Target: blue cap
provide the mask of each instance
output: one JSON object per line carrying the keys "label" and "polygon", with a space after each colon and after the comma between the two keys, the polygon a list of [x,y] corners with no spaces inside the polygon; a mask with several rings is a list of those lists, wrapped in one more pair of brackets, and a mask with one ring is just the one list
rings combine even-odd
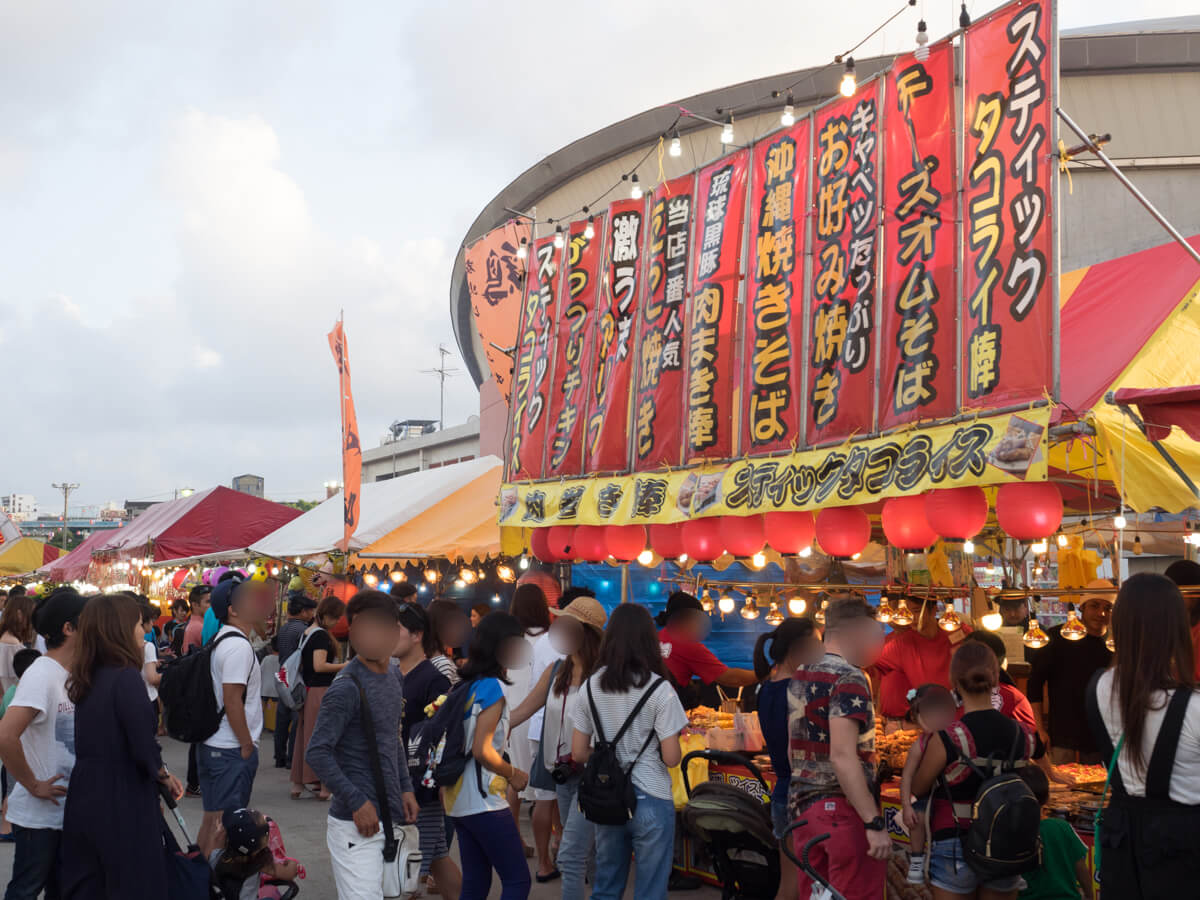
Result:
{"label": "blue cap", "polygon": [[235,589],[247,579],[237,570],[230,570],[222,575],[219,582],[212,592],[210,599],[211,610],[218,621],[223,622],[227,619],[228,612]]}

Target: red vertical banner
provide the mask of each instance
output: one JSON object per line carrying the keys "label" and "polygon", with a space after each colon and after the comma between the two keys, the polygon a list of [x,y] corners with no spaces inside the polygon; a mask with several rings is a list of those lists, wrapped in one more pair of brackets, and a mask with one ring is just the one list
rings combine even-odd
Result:
{"label": "red vertical banner", "polygon": [[513,417],[507,466],[509,479],[516,480],[542,477],[551,372],[554,326],[558,311],[557,296],[562,250],[555,246],[555,238],[547,237],[535,242],[528,260],[524,300],[521,315],[511,403]]}
{"label": "red vertical banner", "polygon": [[962,326],[962,366],[963,404],[970,408],[1009,406],[1037,400],[1055,389],[1054,356],[1054,252],[1051,214],[1054,142],[1052,89],[1054,76],[1051,4],[1042,0],[1020,0],[993,13],[967,30],[964,37],[964,306]]}
{"label": "red vertical banner", "polygon": [[877,84],[862,86],[856,95],[832,103],[815,113],[815,142],[813,182],[814,222],[812,301],[809,348],[809,443],[825,443],[871,432],[874,426],[877,267],[879,207],[879,117]]}
{"label": "red vertical banner", "polygon": [[342,322],[340,318],[327,337],[339,374],[339,389],[343,469],[343,538],[337,546],[346,553],[360,518],[361,472],[362,452],[352,391],[348,346]]}
{"label": "red vertical banner", "polygon": [[803,267],[807,218],[805,214],[811,122],[807,117],[792,128],[759,142],[754,148],[751,178],[749,282],[745,312],[746,356],[743,408],[743,454],[754,455],[793,449],[803,442],[802,370],[803,326]]}
{"label": "red vertical banner", "polygon": [[648,235],[646,297],[639,316],[638,341],[634,403],[634,470],[641,471],[681,464],[682,436],[684,357],[683,347],[693,204],[693,175],[687,175],[658,186],[652,195]]}
{"label": "red vertical banner", "polygon": [[590,386],[585,451],[585,472],[624,471],[628,466],[630,388],[633,367],[634,327],[641,284],[645,210],[644,200],[630,200],[614,202],[610,207],[606,235],[603,281],[595,348],[595,363]]}
{"label": "red vertical banner", "polygon": [[953,46],[945,42],[930,49],[924,61],[907,54],[896,59],[886,79],[883,151],[886,164],[883,195],[885,252],[882,270],[881,362],[879,426],[884,430],[921,419],[952,417],[958,410],[956,391],[957,368],[956,193],[953,105],[955,95]]}
{"label": "red vertical banner", "polygon": [[734,407],[736,318],[745,214],[749,151],[744,150],[725,157],[700,171],[697,183],[696,246],[687,328],[686,458],[728,458],[735,452],[736,413]]}
{"label": "red vertical banner", "polygon": [[588,235],[588,223],[575,222],[570,225],[555,342],[557,346],[549,397],[548,438],[545,467],[546,477],[572,476],[582,474],[584,415],[589,378],[593,365],[600,274],[601,246],[606,220],[602,215],[591,225],[592,235]]}

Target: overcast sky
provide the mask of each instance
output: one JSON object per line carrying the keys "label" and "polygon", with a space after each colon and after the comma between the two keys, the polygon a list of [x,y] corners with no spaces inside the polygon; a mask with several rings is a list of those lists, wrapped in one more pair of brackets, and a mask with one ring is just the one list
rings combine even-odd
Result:
{"label": "overcast sky", "polygon": [[[322,481],[339,475],[336,377],[325,335],[344,308],[363,445],[374,447],[393,418],[437,418],[436,380],[419,372],[436,364],[439,341],[455,349],[447,305],[452,260],[467,227],[488,200],[523,170],[568,142],[631,114],[703,90],[822,62],[854,43],[899,6],[896,0],[853,0],[824,7],[787,0],[592,3],[428,0],[163,3],[159,0],[39,0],[0,8],[0,492],[33,493],[45,509],[56,506],[51,481],[80,482],[73,504],[168,496],[177,487],[206,488],[246,471],[263,475],[271,498],[317,497]],[[1062,28],[1193,12],[1195,0],[1067,0],[1061,7]],[[446,420],[454,425],[477,411],[478,395],[465,373],[447,382]],[[914,9],[857,53],[864,56],[910,47],[918,13]],[[958,3],[929,0],[924,11],[934,38],[955,27]],[[977,15],[995,4],[969,3]]]}

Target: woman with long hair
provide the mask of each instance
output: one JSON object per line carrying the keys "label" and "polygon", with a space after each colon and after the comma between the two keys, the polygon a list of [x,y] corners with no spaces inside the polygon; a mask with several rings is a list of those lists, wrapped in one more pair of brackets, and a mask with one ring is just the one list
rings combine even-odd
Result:
{"label": "woman with long hair", "polygon": [[468,658],[461,672],[463,683],[454,690],[467,691],[464,719],[464,744],[471,752],[458,783],[443,789],[443,803],[458,833],[463,877],[460,900],[484,900],[489,894],[494,869],[502,881],[501,900],[524,900],[529,894],[531,881],[518,828],[508,808],[507,789],[521,790],[528,784],[528,774],[502,756],[508,734],[509,712],[502,688],[508,683],[506,672],[529,664],[529,650],[522,625],[511,614],[496,612],[482,620],[471,641]]}
{"label": "woman with long hair", "polygon": [[649,611],[637,603],[620,604],[610,615],[600,650],[597,671],[584,682],[573,718],[572,758],[584,766],[591,755],[592,736],[601,733],[610,741],[624,728],[624,733],[615,748],[619,764],[631,773],[637,806],[626,825],[596,825],[597,872],[592,897],[598,900],[618,900],[624,893],[632,859],[636,859],[635,897],[656,900],[666,897],[672,863],[669,849],[674,843],[675,813],[668,767],[681,764],[680,732],[688,723],[680,700],[667,681],[658,635]]}
{"label": "woman with long hair", "polygon": [[157,900],[168,895],[162,847],[158,786],[166,785],[178,799],[183,788],[164,766],[154,736],[154,717],[142,677],[144,632],[137,598],[127,593],[97,595],[85,605],[79,619],[77,650],[70,669],[68,696],[75,706],[75,763],[66,799],[61,852],[61,892],[65,900]]}
{"label": "woman with long hair", "polygon": [[18,679],[13,667],[13,658],[20,650],[33,645],[36,638],[33,622],[34,600],[26,594],[13,594],[8,600],[0,617],[0,691],[6,691],[17,683]]}
{"label": "woman with long hair", "polygon": [[293,753],[291,795],[293,799],[301,798],[306,790],[319,799],[327,800],[331,797],[305,759],[305,751],[313,731],[324,695],[336,675],[346,664],[336,662],[339,647],[330,632],[345,613],[346,605],[339,597],[331,595],[321,600],[317,607],[313,622],[305,631],[300,643],[302,679],[307,689],[304,705],[300,710],[296,726],[296,741]]}
{"label": "woman with long hair", "polygon": [[[816,633],[813,620],[806,617],[787,618],[776,628],[759,636],[754,649],[753,658],[755,674],[761,680],[757,701],[759,721],[776,776],[776,783],[771,798],[771,811],[776,837],[781,838],[789,823],[787,801],[791,776],[790,755],[788,686],[798,666],[817,662],[824,654],[823,644]],[[797,890],[797,874],[795,865],[780,851],[781,880],[777,896],[780,900],[795,898]]]}
{"label": "woman with long hair", "polygon": [[1116,648],[1111,667],[1097,677],[1088,694],[1089,714],[1105,761],[1118,760],[1110,774],[1112,795],[1097,833],[1102,896],[1146,900],[1180,897],[1196,875],[1195,836],[1200,827],[1200,699],[1197,695],[1189,613],[1178,587],[1168,577],[1137,573],[1122,584],[1110,623]]}

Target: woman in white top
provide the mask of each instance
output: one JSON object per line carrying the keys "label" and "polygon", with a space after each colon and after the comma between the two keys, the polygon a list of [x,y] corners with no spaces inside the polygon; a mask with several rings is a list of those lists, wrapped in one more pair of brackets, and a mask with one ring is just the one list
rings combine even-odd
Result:
{"label": "woman in white top", "polygon": [[1088,697],[1090,718],[1106,762],[1116,756],[1119,765],[1111,774],[1112,795],[1097,835],[1102,894],[1127,900],[1150,900],[1183,896],[1200,872],[1195,851],[1196,834],[1200,831],[1200,699],[1196,691],[1194,655],[1185,603],[1175,583],[1158,574],[1137,574],[1123,584],[1113,611],[1112,632],[1116,647],[1112,667],[1099,675]]}
{"label": "woman in white top", "polygon": [[556,617],[550,629],[549,640],[559,650],[568,654],[565,660],[546,669],[524,702],[512,712],[511,721],[515,727],[544,706],[541,763],[556,782],[556,800],[562,824],[562,833],[556,864],[562,875],[562,900],[581,900],[586,896],[585,881],[589,869],[593,869],[595,827],[581,812],[576,801],[581,767],[572,760],[573,724],[581,684],[595,672],[607,616],[602,605],[590,596],[577,596],[565,609],[552,611]]}
{"label": "woman in white top", "polygon": [[18,679],[13,666],[13,658],[18,651],[32,645],[35,639],[35,631],[32,623],[34,606],[34,600],[26,594],[17,594],[9,597],[0,620],[0,693],[17,684]]}
{"label": "woman in white top", "polygon": [[[597,868],[593,900],[619,900],[624,893],[632,857],[637,858],[634,896],[641,900],[662,900],[666,897],[674,843],[675,814],[668,766],[678,765],[681,759],[680,732],[687,724],[687,717],[675,691],[667,681],[658,635],[647,608],[628,602],[617,607],[610,615],[600,651],[598,671],[584,683],[573,717],[572,757],[582,765],[590,758],[593,735],[602,734],[606,740],[613,740],[628,720],[630,724],[616,746],[616,756],[622,767],[630,768],[637,806],[626,825],[596,825]],[[630,718],[645,695],[646,701],[635,717]]]}

